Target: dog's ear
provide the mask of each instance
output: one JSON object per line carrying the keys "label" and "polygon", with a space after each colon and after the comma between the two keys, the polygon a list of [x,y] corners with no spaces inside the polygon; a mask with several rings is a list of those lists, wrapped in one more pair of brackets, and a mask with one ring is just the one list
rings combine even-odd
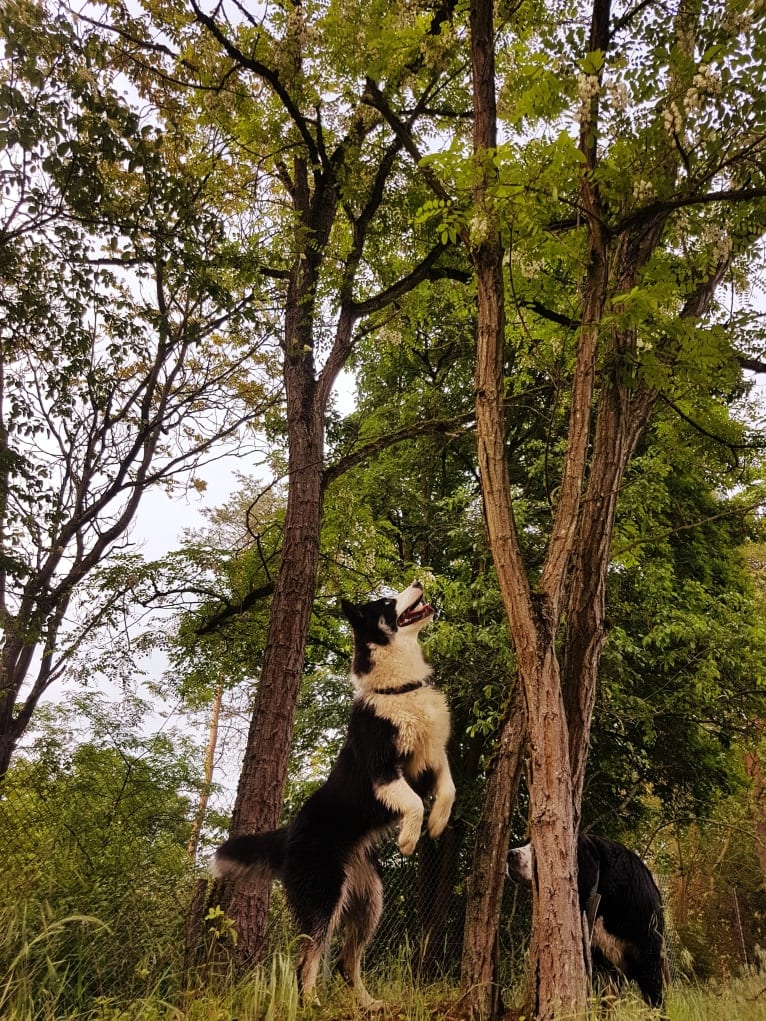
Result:
{"label": "dog's ear", "polygon": [[359,623],[362,619],[362,614],[357,606],[344,598],[342,598],[340,603],[343,614],[352,625]]}

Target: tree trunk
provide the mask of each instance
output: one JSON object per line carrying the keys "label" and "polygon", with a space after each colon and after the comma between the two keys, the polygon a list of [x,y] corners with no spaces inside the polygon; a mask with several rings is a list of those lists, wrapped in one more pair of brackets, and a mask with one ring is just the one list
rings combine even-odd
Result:
{"label": "tree trunk", "polygon": [[522,686],[516,683],[498,734],[497,749],[488,774],[479,822],[476,829],[473,862],[467,881],[466,911],[461,966],[460,988],[464,991],[463,1002],[472,1018],[496,1018],[499,1006],[499,987],[496,973],[497,961],[496,946],[505,878],[511,819],[520,781],[526,740],[526,720]]}
{"label": "tree trunk", "polygon": [[199,841],[206,814],[213,782],[215,755],[217,745],[220,714],[223,700],[224,684],[223,678],[220,677],[215,691],[208,731],[208,738],[205,751],[203,771],[203,781],[187,847],[187,853],[192,862],[196,859]]}
{"label": "tree trunk", "polygon": [[764,726],[763,721],[757,721],[756,726],[756,734],[761,738],[760,743],[754,743],[754,748],[745,754],[745,765],[746,773],[750,780],[750,801],[755,837],[756,850],[764,882],[766,882],[766,771],[762,757]]}
{"label": "tree trunk", "polygon": [[[50,617],[53,623],[48,632],[48,646],[40,658],[36,675],[22,701],[21,696],[22,688],[29,677],[39,644],[35,640],[25,641],[18,637],[19,620],[0,619],[0,629],[4,629],[6,643],[0,656],[0,783],[8,772],[19,742],[23,738],[38,703],[50,683],[52,656],[59,625],[69,605],[69,598],[62,598],[60,607]],[[22,619],[28,615],[20,613],[18,617]]]}
{"label": "tree trunk", "polygon": [[[293,347],[285,354],[289,456],[289,484],[281,557],[269,619],[264,657],[231,824],[231,836],[274,829],[279,825],[294,725],[295,710],[301,683],[306,639],[316,584],[321,523],[324,426],[323,408],[316,405],[312,358]],[[266,931],[271,881],[263,880],[250,884],[222,884],[221,905],[234,920],[238,936],[237,955],[242,966],[260,959]]]}
{"label": "tree trunk", "polygon": [[9,671],[6,663],[11,657],[9,653],[10,638],[6,635],[6,647],[0,661],[0,783],[5,776],[11,764],[17,741],[14,714],[14,710],[18,688],[14,681],[8,676]]}
{"label": "tree trunk", "polygon": [[545,645],[538,669],[523,671],[529,720],[530,798],[530,829],[535,862],[533,873],[533,921],[530,951],[530,1010],[539,1018],[554,1018],[561,1011],[578,1018],[584,1011],[586,1000],[586,976],[583,956],[581,920],[577,895],[576,848],[567,726],[555,648],[552,640]]}
{"label": "tree trunk", "polygon": [[[563,673],[569,737],[575,820],[579,824],[591,725],[601,654],[606,636],[605,628],[606,584],[619,491],[627,468],[651,419],[656,401],[656,392],[640,383],[625,385],[615,376],[605,381],[599,403],[589,482],[582,504],[578,537],[574,551],[570,576]],[[639,281],[641,272],[661,239],[666,220],[666,215],[660,215],[634,236],[628,235],[621,239],[615,259],[617,266],[615,291],[624,294]],[[728,266],[728,256],[724,256],[712,274],[689,295],[680,314],[680,318],[695,319],[708,311],[716,289]],[[635,352],[637,335],[634,331],[615,332],[612,355],[620,365]]]}
{"label": "tree trunk", "polygon": [[630,390],[615,383],[604,390],[599,407],[591,473],[582,511],[579,534],[573,557],[570,579],[563,672],[572,780],[573,809],[576,830],[579,825],[592,717],[595,702],[599,664],[606,635],[605,626],[606,584],[618,494],[627,465],[650,418],[655,400],[654,394],[640,387]]}

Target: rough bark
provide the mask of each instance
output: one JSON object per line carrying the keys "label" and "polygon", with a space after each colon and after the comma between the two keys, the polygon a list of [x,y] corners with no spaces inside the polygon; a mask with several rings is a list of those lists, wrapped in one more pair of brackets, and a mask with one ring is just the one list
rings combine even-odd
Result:
{"label": "rough bark", "polygon": [[530,1008],[538,1018],[553,1018],[562,1011],[576,1017],[583,1013],[586,999],[586,978],[581,946],[581,924],[576,887],[575,837],[567,727],[557,659],[552,641],[545,644],[541,660],[532,670],[524,671],[529,727],[530,795],[530,832],[536,863],[533,875],[533,920],[530,953]]}
{"label": "rough bark", "polygon": [[[288,450],[288,492],[281,559],[274,590],[259,682],[231,824],[230,835],[271,830],[279,825],[296,709],[303,668],[305,646],[316,583],[321,523],[325,403],[320,398],[314,371],[311,316],[313,279],[297,281],[286,318],[284,377],[287,406]],[[259,959],[264,944],[270,892],[269,879],[250,884],[222,884],[219,893],[221,906],[235,921],[238,936],[237,949],[238,964],[246,966]]]}
{"label": "rough bark", "polygon": [[656,396],[644,388],[633,392],[616,386],[605,389],[599,405],[594,456],[580,524],[580,532],[570,576],[570,598],[568,608],[563,673],[567,680],[565,687],[575,817],[578,827],[580,815],[591,722],[595,700],[597,675],[606,634],[605,623],[606,585],[610,551],[619,490],[627,465],[650,418]]}

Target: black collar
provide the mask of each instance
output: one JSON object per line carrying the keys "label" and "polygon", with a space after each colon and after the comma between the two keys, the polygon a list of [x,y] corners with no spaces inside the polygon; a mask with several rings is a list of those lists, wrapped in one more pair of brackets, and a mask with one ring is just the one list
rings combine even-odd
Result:
{"label": "black collar", "polygon": [[393,695],[404,694],[425,686],[425,682],[421,681],[416,681],[414,682],[410,682],[400,686],[391,688],[376,688],[372,689],[375,694],[386,695]]}

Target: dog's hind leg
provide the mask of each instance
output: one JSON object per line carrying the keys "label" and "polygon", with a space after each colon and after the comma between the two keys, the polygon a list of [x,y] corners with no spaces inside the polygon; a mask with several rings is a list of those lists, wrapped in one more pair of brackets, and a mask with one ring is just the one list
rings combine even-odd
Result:
{"label": "dog's hind leg", "polygon": [[364,951],[374,935],[381,917],[383,905],[383,887],[375,860],[366,853],[362,851],[357,860],[351,863],[344,895],[344,906],[342,918],[344,937],[338,960],[338,969],[346,982],[352,987],[359,1006],[369,1010],[381,1009],[384,1005],[382,1001],[374,1000],[365,987],[361,975],[361,964]]}
{"label": "dog's hind leg", "polygon": [[321,930],[311,935],[302,935],[301,940],[301,947],[297,963],[298,986],[302,1003],[305,1005],[318,1002],[316,995],[316,984],[323,954],[329,942],[330,934],[329,930]]}
{"label": "dog's hind leg", "polygon": [[315,856],[313,872],[309,856],[302,861],[294,851],[283,881],[288,900],[292,909],[301,937],[301,944],[297,962],[298,985],[302,1002],[306,1004],[316,1001],[315,988],[323,955],[331,940],[342,913],[343,905],[343,891],[346,877],[340,864]]}

